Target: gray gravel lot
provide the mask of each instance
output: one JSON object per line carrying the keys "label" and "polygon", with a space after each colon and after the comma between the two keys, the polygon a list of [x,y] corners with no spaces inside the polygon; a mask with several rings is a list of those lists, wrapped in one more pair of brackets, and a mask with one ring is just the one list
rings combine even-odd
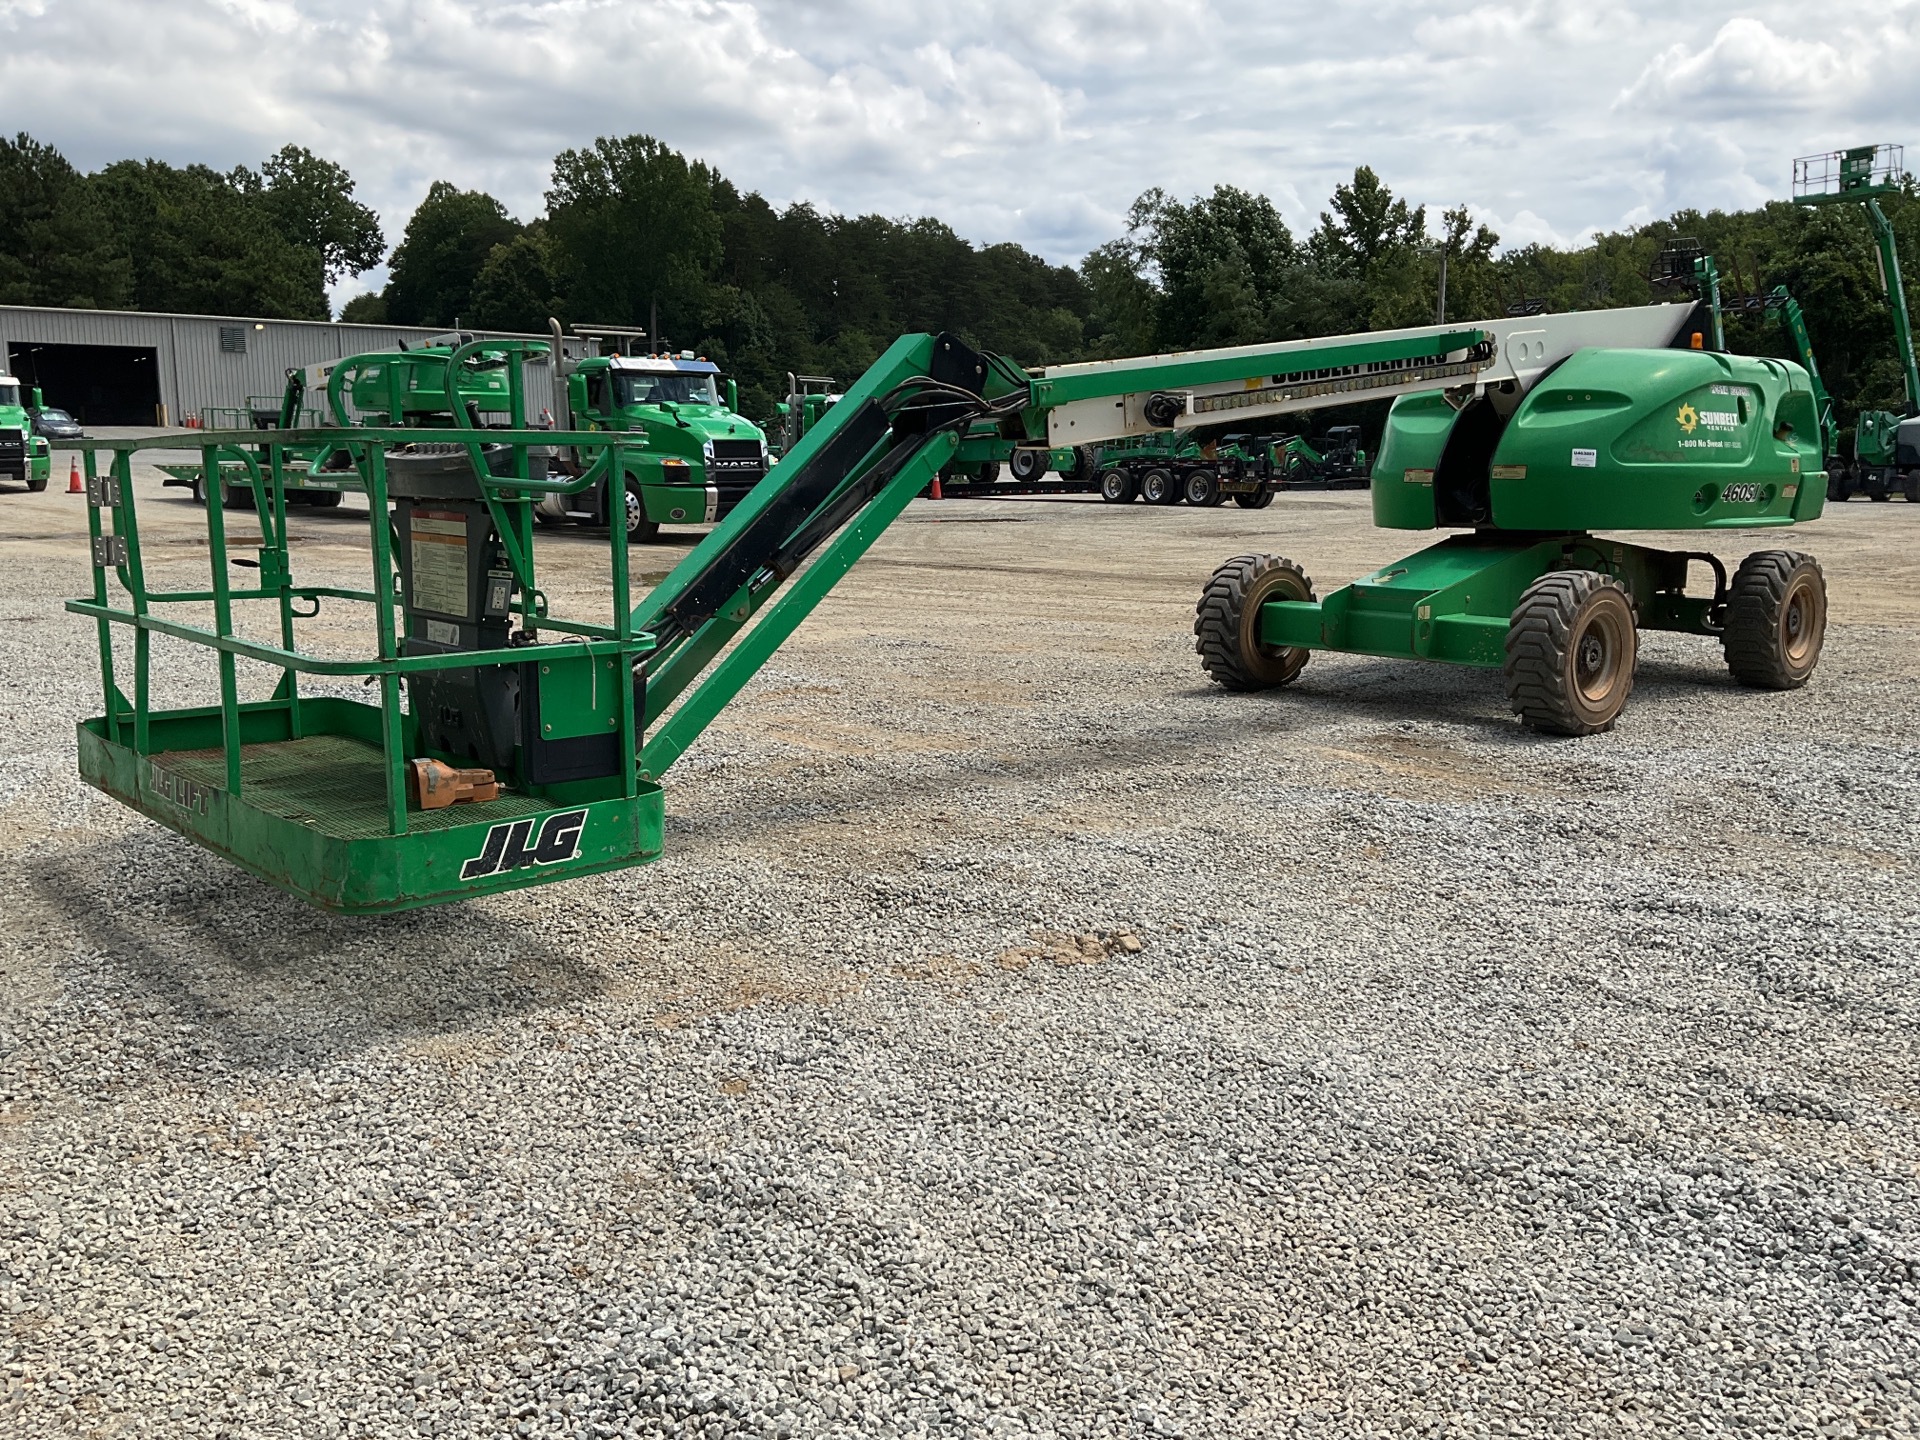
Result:
{"label": "gray gravel lot", "polygon": [[[1320,655],[1290,693],[1233,697],[1203,684],[1187,633],[1196,592],[1217,561],[1249,549],[1289,553],[1329,588],[1418,542],[1369,529],[1364,495],[1294,496],[1259,514],[1009,502],[918,503],[669,779],[668,857],[651,867],[383,921],[322,917],[88,791],[73,777],[72,721],[97,709],[90,630],[54,605],[86,584],[81,500],[0,494],[0,802],[10,883],[0,965],[0,1433],[9,1436],[1345,1436],[1896,1435],[1920,1433],[1920,901],[1917,897],[1920,506],[1851,504],[1794,538],[1826,563],[1835,620],[1815,683],[1784,697],[1737,690],[1709,644],[1655,634],[1615,734],[1549,742],[1516,727],[1494,674]],[[200,512],[146,480],[149,548],[191,574]],[[298,562],[351,576],[363,520],[301,515]],[[553,542],[557,595],[603,597],[604,540],[581,531]]]}

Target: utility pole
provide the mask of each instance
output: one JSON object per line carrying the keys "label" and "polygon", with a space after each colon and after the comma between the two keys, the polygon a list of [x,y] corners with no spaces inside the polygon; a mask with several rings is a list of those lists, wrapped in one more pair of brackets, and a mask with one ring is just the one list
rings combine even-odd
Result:
{"label": "utility pole", "polygon": [[1435,319],[1436,324],[1446,324],[1446,298],[1448,261],[1451,245],[1444,242],[1439,257],[1438,288],[1438,296]]}

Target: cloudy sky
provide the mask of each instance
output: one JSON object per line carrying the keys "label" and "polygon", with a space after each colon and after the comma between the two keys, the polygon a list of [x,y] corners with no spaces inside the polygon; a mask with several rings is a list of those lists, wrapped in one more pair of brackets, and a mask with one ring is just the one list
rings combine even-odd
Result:
{"label": "cloudy sky", "polygon": [[1228,182],[1270,194],[1297,231],[1311,225],[1332,185],[1364,162],[1415,202],[1470,205],[1509,242],[1565,242],[1679,207],[1747,206],[1787,190],[1792,156],[1865,141],[1913,142],[1920,163],[1920,0],[1731,4],[1642,0],[1475,5],[1366,0],[1237,4],[1184,0],[825,0],[804,4],[692,0],[0,0],[0,124],[55,144],[84,169],[132,155],[229,167],[296,141],[347,165],[394,240],[432,179],[488,189],[523,219],[539,212],[553,154],[603,134],[652,133],[779,203],[805,198],[836,211],[939,215],[976,242],[1010,239],[1067,262],[1121,231],[1129,202],[1150,185],[1186,196]]}

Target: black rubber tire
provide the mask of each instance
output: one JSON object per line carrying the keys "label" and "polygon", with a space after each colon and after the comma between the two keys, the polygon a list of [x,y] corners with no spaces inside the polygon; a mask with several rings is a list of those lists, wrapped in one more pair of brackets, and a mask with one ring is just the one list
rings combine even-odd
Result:
{"label": "black rubber tire", "polygon": [[29,474],[26,483],[28,492],[44,492],[48,488],[50,477],[46,476],[35,477]]}
{"label": "black rubber tire", "polygon": [[972,483],[991,485],[999,481],[1001,467],[998,461],[987,461],[978,466],[977,471]]}
{"label": "black rubber tire", "polygon": [[1920,471],[1910,471],[1904,473],[1902,480],[1902,494],[1908,503],[1920,503]]}
{"label": "black rubber tire", "polygon": [[308,491],[306,503],[317,509],[335,509],[342,503],[343,493],[338,491],[322,490]]}
{"label": "black rubber tire", "polygon": [[649,543],[656,539],[660,530],[660,524],[645,517],[643,489],[637,477],[628,474],[625,484],[625,507],[626,527],[629,545]]}
{"label": "black rubber tire", "polygon": [[207,496],[204,473],[200,473],[195,476],[191,482],[189,489],[190,497],[194,503],[204,506],[207,501]]}
{"label": "black rubber tire", "polygon": [[1103,471],[1100,477],[1101,498],[1108,503],[1121,504],[1131,503],[1136,497],[1138,487],[1131,473],[1119,466]]}
{"label": "black rubber tire", "polygon": [[1854,489],[1852,475],[1844,464],[1836,463],[1829,472],[1828,481],[1827,498],[1829,503],[1843,503],[1851,498]]}
{"label": "black rubber tire", "polygon": [[1728,667],[1740,684],[1758,689],[1785,690],[1804,686],[1816,666],[1823,646],[1828,604],[1823,572],[1816,559],[1799,551],[1775,550],[1752,553],[1742,561],[1733,578],[1721,641]]}
{"label": "black rubber tire", "polygon": [[1093,480],[1099,471],[1100,454],[1096,447],[1083,445],[1073,447],[1073,461],[1069,468],[1060,472],[1064,480],[1074,484],[1084,484]]}
{"label": "black rubber tire", "polygon": [[255,509],[253,492],[250,486],[229,486],[222,482],[221,491],[223,508],[232,511],[251,511]]}
{"label": "black rubber tire", "polygon": [[1145,471],[1140,478],[1141,497],[1147,504],[1170,505],[1179,503],[1183,491],[1171,472],[1163,468],[1155,467]]}
{"label": "black rubber tire", "polygon": [[1529,728],[1547,734],[1578,737],[1610,730],[1632,691],[1637,654],[1637,630],[1631,598],[1618,581],[1597,571],[1569,570],[1545,574],[1525,589],[1514,611],[1505,643],[1505,677],[1509,705]]}
{"label": "black rubber tire", "polygon": [[1252,494],[1237,494],[1233,497],[1236,505],[1246,510],[1259,510],[1267,508],[1273,503],[1274,493],[1271,489],[1263,488]]}
{"label": "black rubber tire", "polygon": [[1008,470],[1014,480],[1025,483],[1035,481],[1050,469],[1050,456],[1047,450],[1031,447],[1021,446],[1014,449],[1008,461]]}
{"label": "black rubber tire", "polygon": [[1200,468],[1188,471],[1183,480],[1183,493],[1186,503],[1197,507],[1208,508],[1218,505],[1224,498],[1217,475],[1209,469]]}
{"label": "black rubber tire", "polygon": [[1229,690],[1248,692],[1278,687],[1296,679],[1312,652],[1300,647],[1271,648],[1260,644],[1255,633],[1260,606],[1269,599],[1314,600],[1312,583],[1302,568],[1288,558],[1268,555],[1242,555],[1229,560],[1215,570],[1197,602],[1194,632],[1203,670],[1216,682]]}

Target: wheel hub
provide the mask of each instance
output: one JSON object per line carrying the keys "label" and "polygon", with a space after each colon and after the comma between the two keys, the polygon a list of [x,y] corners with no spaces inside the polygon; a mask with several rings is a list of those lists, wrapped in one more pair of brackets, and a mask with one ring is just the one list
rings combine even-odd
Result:
{"label": "wheel hub", "polygon": [[636,532],[645,520],[644,509],[640,496],[630,490],[625,493],[625,518],[627,531],[630,535]]}

